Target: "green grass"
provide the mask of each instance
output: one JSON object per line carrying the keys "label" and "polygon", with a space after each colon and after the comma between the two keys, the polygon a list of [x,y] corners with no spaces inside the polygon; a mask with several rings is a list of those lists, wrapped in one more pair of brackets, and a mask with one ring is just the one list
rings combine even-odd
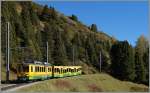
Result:
{"label": "green grass", "polygon": [[105,73],[101,74],[97,74],[85,75],[72,77],[60,78],[56,79],[46,80],[40,83],[27,87],[22,88],[16,91],[24,91],[29,92],[27,91],[34,92],[32,91],[41,92],[43,91],[48,92],[78,92],[78,91],[82,92],[86,92],[105,91],[105,92],[116,91],[120,92],[122,91],[126,92],[133,91],[148,91],[148,87],[144,85],[140,84],[132,83],[133,82],[121,81],[116,79],[107,74],[103,74]]}

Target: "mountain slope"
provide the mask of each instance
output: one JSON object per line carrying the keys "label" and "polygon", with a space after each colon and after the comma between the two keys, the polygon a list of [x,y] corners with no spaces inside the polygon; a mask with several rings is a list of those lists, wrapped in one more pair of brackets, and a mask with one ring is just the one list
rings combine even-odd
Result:
{"label": "mountain slope", "polygon": [[[76,65],[87,64],[87,65],[92,67],[97,68],[99,67],[98,62],[99,64],[99,51],[101,51],[106,68],[109,67],[110,63],[110,58],[109,51],[112,45],[116,40],[106,34],[102,32],[93,32],[90,27],[88,27],[80,22],[79,20],[73,20],[71,16],[69,17],[68,17],[57,11],[52,7],[49,8],[45,6],[41,6],[35,3],[31,2],[11,2],[7,1],[3,2],[2,3],[2,54],[5,55],[5,42],[6,36],[5,38],[6,32],[6,22],[9,21],[10,23],[10,28],[11,32],[10,33],[11,41],[10,45],[12,49],[11,56],[11,66],[14,70],[15,68],[17,63],[21,62],[25,60],[30,59],[42,61],[46,61],[46,43],[48,40],[49,46],[49,63],[53,64],[54,65],[73,65],[73,60],[75,64]],[[24,48],[17,48],[19,47],[26,47]],[[74,61],[73,58],[73,54],[74,56]]]}

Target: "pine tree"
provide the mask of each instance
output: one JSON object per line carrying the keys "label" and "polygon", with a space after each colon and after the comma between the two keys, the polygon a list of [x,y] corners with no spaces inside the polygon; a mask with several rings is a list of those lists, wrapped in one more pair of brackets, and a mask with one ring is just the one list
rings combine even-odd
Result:
{"label": "pine tree", "polygon": [[98,32],[97,25],[96,24],[92,24],[91,27],[91,31],[96,32]]}
{"label": "pine tree", "polygon": [[146,72],[147,74],[146,70],[147,72],[146,68],[147,62],[146,64],[146,59],[148,59],[148,56],[147,58],[145,57],[144,56],[145,52],[146,54],[146,49],[149,47],[147,39],[143,36],[140,36],[138,39],[135,49],[135,59],[136,67],[135,68],[136,72],[136,76],[135,81],[141,83],[142,83],[146,82]]}
{"label": "pine tree", "polygon": [[148,85],[149,83],[149,64],[148,66],[149,62],[149,48],[147,48],[145,54],[144,52],[143,61],[146,63],[144,65],[146,69],[146,81],[144,83]]}
{"label": "pine tree", "polygon": [[111,66],[112,70],[112,74],[116,77],[120,78],[118,79],[127,80],[134,80],[135,76],[134,61],[133,57],[134,57],[132,48],[128,43],[127,41],[121,41],[117,43],[112,46],[111,53],[112,64]]}
{"label": "pine tree", "polygon": [[48,21],[50,16],[50,14],[49,10],[48,5],[45,5],[42,11],[40,18],[45,21]]}
{"label": "pine tree", "polygon": [[90,61],[93,65],[94,66],[97,68],[99,68],[99,67],[98,63],[99,64],[98,60],[98,56],[97,56],[95,48],[94,38],[91,33],[90,35],[89,33],[89,37],[87,38],[86,45],[86,49],[88,53],[89,59]]}
{"label": "pine tree", "polygon": [[76,21],[77,23],[78,19],[76,15],[72,15],[70,18],[75,21]]}

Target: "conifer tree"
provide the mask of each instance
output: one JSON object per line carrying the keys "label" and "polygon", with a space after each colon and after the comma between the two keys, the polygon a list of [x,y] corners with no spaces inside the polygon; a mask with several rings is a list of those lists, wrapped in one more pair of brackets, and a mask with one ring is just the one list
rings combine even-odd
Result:
{"label": "conifer tree", "polygon": [[97,26],[96,24],[92,24],[91,27],[91,31],[96,32],[98,31]]}
{"label": "conifer tree", "polygon": [[148,65],[146,60],[148,59],[148,55],[146,58],[146,55],[143,55],[147,52],[147,48],[149,47],[147,39],[143,36],[140,36],[137,41],[137,43],[135,49],[135,59],[136,67],[135,68],[136,72],[136,76],[135,81],[141,83],[147,82],[146,81],[146,76],[147,70],[146,69],[146,65]]}
{"label": "conifer tree", "polygon": [[45,21],[49,21],[48,20],[50,16],[50,14],[49,10],[48,5],[45,5],[42,11],[41,15],[41,19]]}
{"label": "conifer tree", "polygon": [[134,58],[133,52],[131,51],[133,51],[131,47],[128,43],[127,41],[119,41],[119,42],[113,45],[111,51],[112,66],[111,64],[112,72],[112,74],[116,77],[123,80],[134,80],[135,76],[134,61],[133,56]]}
{"label": "conifer tree", "polygon": [[78,20],[77,16],[73,14],[70,18],[75,21],[79,21]]}

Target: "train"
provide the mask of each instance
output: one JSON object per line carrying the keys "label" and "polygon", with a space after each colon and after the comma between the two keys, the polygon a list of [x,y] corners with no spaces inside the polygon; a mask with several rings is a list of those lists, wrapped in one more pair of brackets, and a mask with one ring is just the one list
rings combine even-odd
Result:
{"label": "train", "polygon": [[50,63],[42,62],[35,61],[31,63],[25,62],[18,64],[17,65],[17,80],[20,81],[28,81],[43,80],[54,78],[58,78],[67,77],[81,75],[82,73],[82,66],[57,66],[49,64]]}

